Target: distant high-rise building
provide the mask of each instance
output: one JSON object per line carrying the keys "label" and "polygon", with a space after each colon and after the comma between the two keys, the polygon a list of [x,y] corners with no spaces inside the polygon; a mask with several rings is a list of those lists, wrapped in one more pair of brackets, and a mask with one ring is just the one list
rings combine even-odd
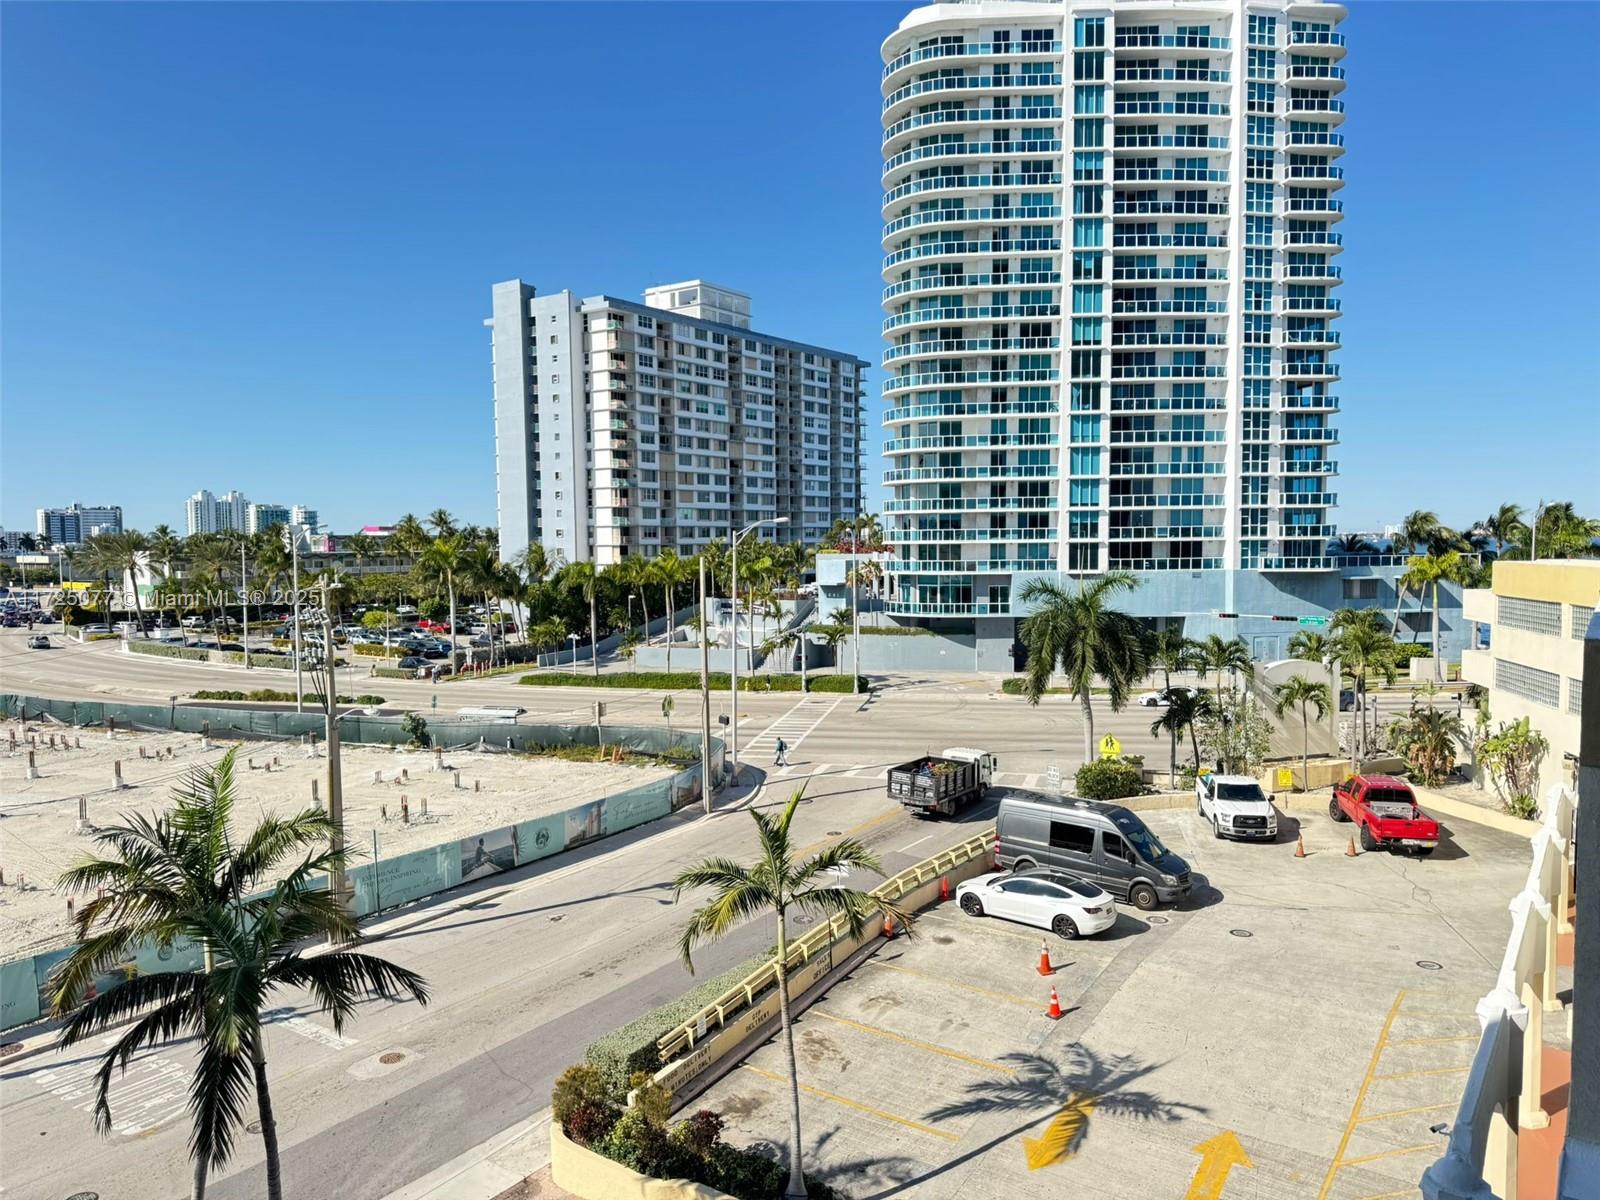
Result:
{"label": "distant high-rise building", "polygon": [[245,532],[252,534],[262,532],[276,525],[287,525],[292,523],[292,514],[289,508],[281,505],[266,503],[250,502],[246,508]]}
{"label": "distant high-rise building", "polygon": [[750,297],[700,280],[648,289],[646,305],[602,295],[583,299],[566,290],[542,296],[518,279],[493,287],[493,350],[500,551],[508,560],[533,541],[571,561],[615,562],[632,553],[655,555],[665,548],[689,553],[754,521],[785,517],[788,524],[763,530],[766,537],[815,543],[838,518],[854,518],[860,510],[860,420],[865,362],[845,353],[750,331]]}
{"label": "distant high-rise building", "polygon": [[99,533],[117,533],[123,530],[121,506],[86,506],[75,503],[66,508],[41,508],[36,511],[36,537],[52,545],[76,545]]}
{"label": "distant high-rise building", "polygon": [[303,505],[296,505],[291,508],[290,523],[303,527],[310,533],[315,533],[319,531],[320,527],[319,515],[317,510]]}
{"label": "distant high-rise building", "polygon": [[249,502],[240,491],[230,491],[219,498],[207,490],[200,490],[186,501],[186,526],[188,534],[222,532],[231,530],[243,532],[247,530]]}

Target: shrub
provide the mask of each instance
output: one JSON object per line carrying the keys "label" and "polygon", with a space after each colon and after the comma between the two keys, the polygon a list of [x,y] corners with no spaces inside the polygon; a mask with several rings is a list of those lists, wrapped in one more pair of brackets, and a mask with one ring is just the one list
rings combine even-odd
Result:
{"label": "shrub", "polygon": [[411,651],[399,646],[392,646],[376,645],[365,643],[358,643],[353,646],[353,651],[357,656],[380,657],[406,657]]}
{"label": "shrub", "polygon": [[933,630],[916,626],[893,626],[863,625],[859,631],[862,636],[933,636]]}
{"label": "shrub", "polygon": [[355,697],[353,701],[343,697],[339,697],[340,703],[352,703],[367,706],[377,706],[386,703],[385,697],[369,693],[363,693]]}
{"label": "shrub", "polygon": [[[531,686],[597,687],[602,688],[647,688],[677,690],[699,690],[700,678],[698,672],[628,671],[604,673],[598,676],[580,672],[544,672],[522,676],[517,682]],[[762,674],[754,677],[740,675],[740,690],[748,692],[800,692],[801,680],[799,674]],[[810,675],[808,682],[809,691],[819,693],[848,693],[852,691],[851,676],[835,675]],[[711,673],[709,683],[711,690],[728,690],[731,681],[729,673]],[[869,681],[863,676],[858,679],[860,690],[869,691]]]}
{"label": "shrub", "polygon": [[[1025,679],[1018,677],[1006,678],[1002,683],[1001,688],[1002,694],[1022,696],[1027,694],[1027,684]],[[1069,689],[1062,687],[1047,687],[1044,693],[1048,695],[1067,694]]]}
{"label": "shrub", "polygon": [[[250,662],[253,667],[264,667],[290,670],[294,669],[294,659],[289,656],[263,653],[258,651],[250,651]],[[221,652],[221,662],[243,665],[245,655],[240,651]]]}
{"label": "shrub", "polygon": [[1077,771],[1075,777],[1075,794],[1087,800],[1110,801],[1140,794],[1144,791],[1141,772],[1137,765],[1122,759],[1103,759],[1083,764]]}
{"label": "shrub", "polygon": [[573,1113],[581,1106],[587,1103],[606,1105],[611,1103],[601,1073],[591,1065],[577,1064],[566,1069],[558,1079],[553,1089],[551,1102],[553,1119],[566,1127]]}
{"label": "shrub", "polygon": [[665,1125],[671,1114],[671,1090],[656,1081],[652,1073],[645,1071],[637,1071],[630,1077],[629,1084],[633,1107],[640,1109],[649,1120],[658,1125]]}
{"label": "shrub", "polygon": [[392,667],[375,667],[372,674],[378,678],[405,679],[416,679],[415,670]]}
{"label": "shrub", "polygon": [[710,1110],[701,1109],[672,1129],[671,1136],[691,1153],[701,1159],[709,1158],[721,1140],[724,1123],[720,1115]]}
{"label": "shrub", "polygon": [[1394,661],[1397,668],[1404,670],[1413,658],[1433,658],[1432,646],[1418,643],[1397,643],[1397,647],[1394,652]]}
{"label": "shrub", "polygon": [[408,736],[410,746],[417,748],[426,748],[430,743],[427,722],[419,712],[408,712],[402,720],[402,730]]}
{"label": "shrub", "polygon": [[118,639],[120,635],[116,633],[106,632],[88,635],[86,639],[89,642],[95,642]]}
{"label": "shrub", "polygon": [[210,652],[199,648],[138,641],[129,641],[129,649],[135,653],[197,661],[210,661]]}

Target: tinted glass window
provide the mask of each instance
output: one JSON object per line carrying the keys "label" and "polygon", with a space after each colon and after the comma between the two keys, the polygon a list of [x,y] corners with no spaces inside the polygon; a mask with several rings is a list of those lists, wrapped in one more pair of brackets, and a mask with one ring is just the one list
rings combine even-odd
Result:
{"label": "tinted glass window", "polygon": [[1029,896],[1044,894],[1045,886],[1034,881],[1028,880],[1015,880],[1002,885],[1002,890],[1008,893]]}
{"label": "tinted glass window", "polygon": [[1094,833],[1093,829],[1063,822],[1051,821],[1050,827],[1049,845],[1053,848],[1069,850],[1085,854],[1092,854],[1094,841]]}
{"label": "tinted glass window", "polygon": [[1094,898],[1100,896],[1100,888],[1080,881],[1076,881],[1067,885],[1069,890],[1079,896],[1086,898]]}
{"label": "tinted glass window", "polygon": [[1121,837],[1113,833],[1103,831],[1102,836],[1104,849],[1107,855],[1116,858],[1131,860],[1132,856],[1126,844]]}

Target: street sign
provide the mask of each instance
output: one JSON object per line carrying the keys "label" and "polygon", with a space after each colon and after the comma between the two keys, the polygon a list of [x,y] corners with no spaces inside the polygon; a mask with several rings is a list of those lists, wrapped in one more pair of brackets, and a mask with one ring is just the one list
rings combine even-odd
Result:
{"label": "street sign", "polygon": [[1108,733],[1101,738],[1098,744],[1101,757],[1108,759],[1120,756],[1122,747],[1120,741],[1112,734]]}
{"label": "street sign", "polygon": [[1329,618],[1322,616],[1300,616],[1297,623],[1302,626],[1324,627],[1329,624]]}
{"label": "street sign", "polygon": [[1043,787],[1046,793],[1062,795],[1062,780],[1059,765],[1052,764],[1045,772],[1043,780]]}

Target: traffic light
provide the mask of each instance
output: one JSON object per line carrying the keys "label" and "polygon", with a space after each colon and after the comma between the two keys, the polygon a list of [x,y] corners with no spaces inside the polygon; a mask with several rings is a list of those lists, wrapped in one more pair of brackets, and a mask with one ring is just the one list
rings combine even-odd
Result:
{"label": "traffic light", "polygon": [[1238,619],[1239,614],[1235,612],[1220,612],[1215,615],[1221,619]]}
{"label": "traffic light", "polygon": [[1277,615],[1273,615],[1271,618],[1272,621],[1281,622],[1294,622],[1298,623],[1299,618],[1295,616]]}

